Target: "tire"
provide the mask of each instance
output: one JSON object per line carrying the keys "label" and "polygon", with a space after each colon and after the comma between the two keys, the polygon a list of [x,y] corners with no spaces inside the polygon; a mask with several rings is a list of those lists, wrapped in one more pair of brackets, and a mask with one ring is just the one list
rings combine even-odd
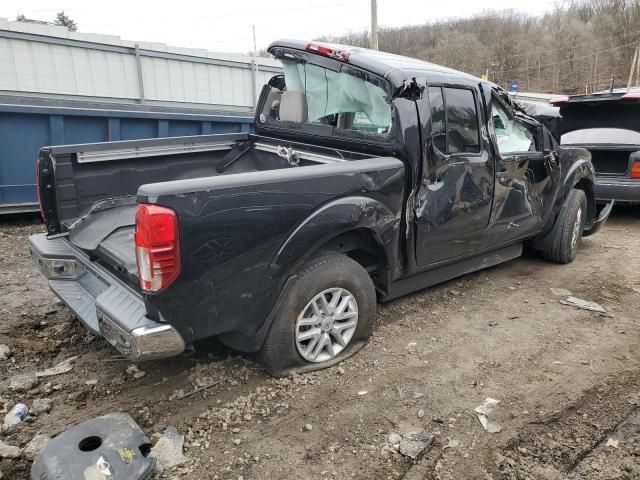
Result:
{"label": "tire", "polygon": [[586,217],[587,209],[587,200],[584,191],[576,189],[572,189],[569,193],[566,201],[561,210],[557,220],[558,226],[554,234],[551,247],[544,252],[544,256],[547,260],[562,264],[566,264],[572,262],[575,258],[577,254],[583,233]]}
{"label": "tire", "polygon": [[[295,373],[301,373],[318,370],[337,364],[355,353],[365,345],[373,330],[376,317],[376,292],[370,276],[364,268],[352,259],[341,254],[327,253],[312,259],[304,265],[278,305],[274,319],[258,357],[261,364],[273,376],[280,377]],[[356,319],[355,328],[351,324],[354,317]],[[330,306],[334,301],[338,308]],[[328,338],[332,346],[326,345]],[[312,355],[319,349],[319,353]]]}

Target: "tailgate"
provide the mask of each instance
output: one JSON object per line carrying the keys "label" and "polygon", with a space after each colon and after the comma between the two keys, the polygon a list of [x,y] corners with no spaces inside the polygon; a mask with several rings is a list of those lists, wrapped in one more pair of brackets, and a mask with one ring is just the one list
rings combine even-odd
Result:
{"label": "tailgate", "polygon": [[121,199],[113,206],[114,201],[110,200],[111,204],[110,208],[103,205],[102,210],[99,206],[105,202],[99,203],[86,215],[74,223],[69,230],[69,240],[73,245],[105,265],[117,275],[136,290],[138,286],[134,239],[135,225],[135,218],[137,206],[134,199]]}

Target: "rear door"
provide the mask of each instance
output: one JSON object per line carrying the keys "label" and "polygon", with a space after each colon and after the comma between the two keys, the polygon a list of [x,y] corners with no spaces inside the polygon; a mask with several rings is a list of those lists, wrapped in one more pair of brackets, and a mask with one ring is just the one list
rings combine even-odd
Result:
{"label": "rear door", "polygon": [[425,157],[422,182],[416,201],[416,259],[419,266],[431,265],[471,253],[482,248],[484,234],[490,218],[494,183],[494,166],[485,129],[480,126],[485,124],[480,94],[475,87],[456,85],[432,85],[427,88],[431,120],[423,132]]}
{"label": "rear door", "polygon": [[536,122],[521,116],[517,116],[511,108],[495,96],[491,96],[490,115],[489,125],[496,155],[496,176],[494,205],[487,239],[491,243],[497,244],[524,237],[536,232],[544,223],[557,194],[560,177],[559,157],[548,133]]}

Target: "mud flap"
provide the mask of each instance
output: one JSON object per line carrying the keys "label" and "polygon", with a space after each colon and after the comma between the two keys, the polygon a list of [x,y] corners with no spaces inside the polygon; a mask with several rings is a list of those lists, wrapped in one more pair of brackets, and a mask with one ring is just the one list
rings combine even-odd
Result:
{"label": "mud flap", "polygon": [[143,480],[149,478],[153,472],[156,460],[148,455],[151,446],[150,441],[141,429],[129,415],[120,413],[112,413],[86,421],[62,433],[48,442],[33,464],[31,470],[31,480],[54,479],[77,480]]}
{"label": "mud flap", "polygon": [[611,200],[602,207],[597,214],[597,217],[594,221],[588,228],[586,226],[583,234],[584,237],[592,235],[598,231],[606,222],[610,214],[615,203],[615,201]]}

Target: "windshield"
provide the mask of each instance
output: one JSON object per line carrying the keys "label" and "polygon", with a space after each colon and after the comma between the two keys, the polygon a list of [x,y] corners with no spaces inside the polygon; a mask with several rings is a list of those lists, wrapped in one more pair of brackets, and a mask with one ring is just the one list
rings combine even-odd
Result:
{"label": "windshield", "polygon": [[599,144],[611,144],[634,145],[640,145],[640,132],[625,129],[613,128],[591,128],[587,129],[576,130],[562,135],[561,140],[561,145]]}
{"label": "windshield", "polygon": [[389,97],[384,88],[384,83],[379,78],[371,78],[360,71],[350,68],[338,72],[305,62],[288,59],[282,59],[285,87],[280,90],[273,86],[263,110],[259,121],[269,123],[273,121],[284,123],[286,128],[327,127],[329,133],[365,137],[388,137],[392,124]]}

